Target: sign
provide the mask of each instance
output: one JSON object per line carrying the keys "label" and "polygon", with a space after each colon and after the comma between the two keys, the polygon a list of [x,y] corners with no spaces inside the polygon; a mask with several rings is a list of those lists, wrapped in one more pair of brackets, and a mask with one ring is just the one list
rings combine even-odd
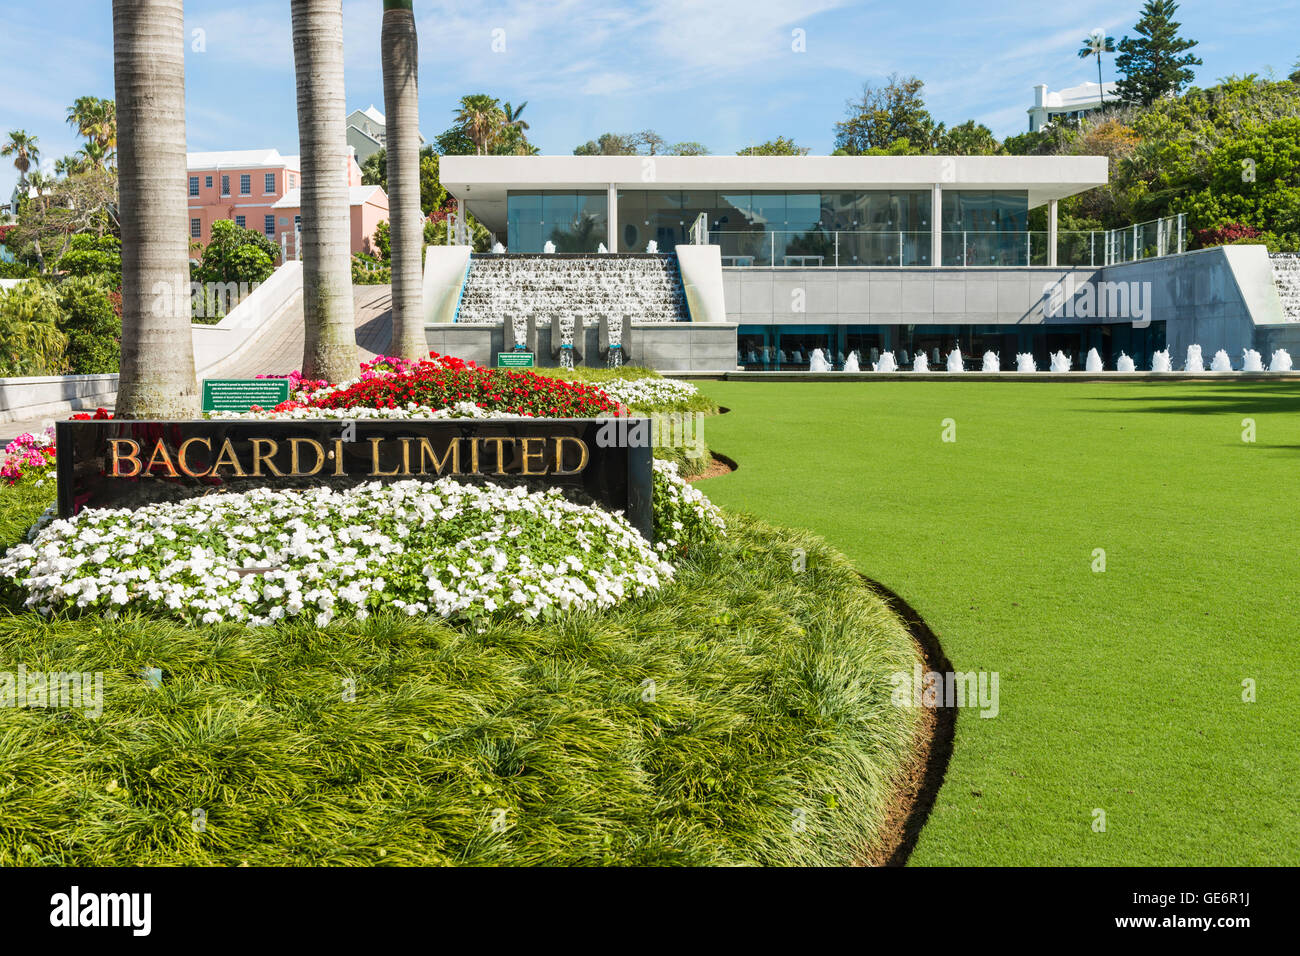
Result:
{"label": "sign", "polygon": [[85,508],[132,508],[155,502],[262,487],[304,488],[324,485],[341,489],[369,481],[428,480],[450,477],[460,481],[524,485],[534,491],[557,487],[572,500],[622,512],[646,538],[652,537],[650,420],[646,419],[524,419],[336,420],[65,421],[56,423],[59,515],[67,518]]}
{"label": "sign", "polygon": [[289,381],[284,378],[263,379],[204,379],[202,383],[202,411],[216,411],[249,412],[253,404],[267,410],[289,399]]}
{"label": "sign", "polygon": [[506,351],[497,353],[497,368],[530,368],[535,366],[535,353],[521,350]]}

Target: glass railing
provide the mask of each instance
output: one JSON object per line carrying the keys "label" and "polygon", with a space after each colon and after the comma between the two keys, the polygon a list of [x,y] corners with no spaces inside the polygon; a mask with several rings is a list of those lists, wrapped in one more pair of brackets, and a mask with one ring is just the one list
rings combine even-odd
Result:
{"label": "glass railing", "polygon": [[[719,246],[724,267],[820,268],[825,267],[908,267],[931,265],[931,235],[930,231],[832,231],[817,229],[800,231],[712,231],[702,234],[705,242]],[[1181,214],[1108,231],[1057,231],[1056,264],[1060,266],[1100,266],[1186,252],[1186,220]],[[967,231],[947,230],[942,233],[940,265],[973,268],[1048,266],[1050,237],[1047,231]]]}

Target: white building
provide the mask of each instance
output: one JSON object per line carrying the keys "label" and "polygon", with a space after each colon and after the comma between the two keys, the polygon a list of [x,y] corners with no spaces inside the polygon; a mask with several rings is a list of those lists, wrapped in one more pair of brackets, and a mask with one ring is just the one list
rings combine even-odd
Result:
{"label": "white building", "polygon": [[[347,143],[354,148],[358,164],[364,164],[369,157],[386,146],[386,117],[372,103],[366,110],[355,110],[347,117]],[[421,133],[420,142],[423,146],[426,141]]]}
{"label": "white building", "polygon": [[1103,103],[1103,93],[1106,102],[1118,101],[1117,84],[1111,81],[1101,84],[1086,82],[1080,85],[1053,92],[1049,90],[1046,84],[1039,84],[1034,87],[1034,105],[1029,108],[1029,131],[1034,132],[1049,124],[1063,120],[1076,121],[1089,112],[1099,109]]}

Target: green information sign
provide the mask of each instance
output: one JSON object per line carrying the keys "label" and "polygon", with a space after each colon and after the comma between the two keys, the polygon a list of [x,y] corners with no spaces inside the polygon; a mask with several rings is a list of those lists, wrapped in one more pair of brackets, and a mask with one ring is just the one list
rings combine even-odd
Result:
{"label": "green information sign", "polygon": [[247,412],[255,405],[268,410],[289,399],[289,381],[283,378],[263,379],[204,379],[202,383],[202,411],[220,411]]}
{"label": "green information sign", "polygon": [[535,353],[521,350],[506,351],[497,353],[497,368],[530,368],[535,366]]}

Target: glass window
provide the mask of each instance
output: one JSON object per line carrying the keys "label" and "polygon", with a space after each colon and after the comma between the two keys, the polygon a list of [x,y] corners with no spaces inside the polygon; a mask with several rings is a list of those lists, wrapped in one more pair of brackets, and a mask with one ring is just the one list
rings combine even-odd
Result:
{"label": "glass window", "polygon": [[274,193],[276,190],[276,178],[274,173],[266,173],[264,176],[264,192],[268,194]]}
{"label": "glass window", "polygon": [[251,195],[251,174],[240,174],[240,195]]}
{"label": "glass window", "polygon": [[213,176],[205,176],[205,182],[204,187],[210,189],[213,185]]}
{"label": "glass window", "polygon": [[191,235],[192,238],[201,238],[202,233],[201,226],[201,220],[197,218],[192,218],[190,223]]}
{"label": "glass window", "polygon": [[558,253],[596,252],[600,244],[607,241],[607,195],[605,191],[558,191],[541,193],[507,193],[507,242],[510,252],[529,253],[542,253],[547,242],[553,242]]}
{"label": "glass window", "polygon": [[267,236],[274,236],[276,227],[275,219],[275,215],[266,215],[264,218],[264,231]]}
{"label": "glass window", "polygon": [[246,217],[243,215],[237,215],[235,218],[235,222],[238,227],[242,228],[246,228]]}
{"label": "glass window", "polygon": [[222,175],[221,180],[221,192],[223,196],[230,196],[230,177],[227,175]]}
{"label": "glass window", "polygon": [[988,266],[1025,265],[1029,263],[1030,251],[1027,242],[1028,201],[1026,191],[944,190],[942,207],[943,265]]}
{"label": "glass window", "polygon": [[189,179],[189,196],[196,197],[200,195],[199,184],[199,177],[195,176],[191,176]]}

